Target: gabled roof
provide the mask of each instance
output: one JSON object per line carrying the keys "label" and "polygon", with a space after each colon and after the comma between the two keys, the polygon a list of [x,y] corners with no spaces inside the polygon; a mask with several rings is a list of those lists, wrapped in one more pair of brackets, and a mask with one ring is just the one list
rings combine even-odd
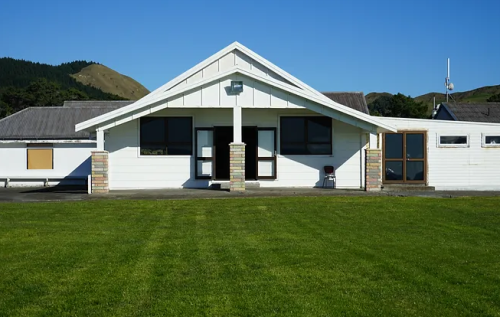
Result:
{"label": "gabled roof", "polygon": [[439,108],[438,113],[441,111],[447,111],[453,119],[458,121],[479,122],[500,123],[500,103],[495,103],[492,102],[488,103],[442,103]]}
{"label": "gabled roof", "polygon": [[[186,92],[222,79],[231,75],[241,75],[299,97],[304,98],[329,109],[331,115],[331,110],[335,110],[341,118],[349,117],[357,119],[364,123],[390,131],[397,131],[394,127],[386,124],[376,118],[362,112],[354,110],[335,101],[320,93],[242,45],[235,42],[149,94],[141,99],[130,105],[76,125],[76,131],[87,130],[92,130],[110,123],[119,119],[120,124],[162,109],[162,103],[176,96],[181,95]],[[235,52],[235,56],[242,55],[243,59],[248,58],[268,69],[269,73],[262,75],[250,70],[237,63],[233,66],[213,73],[204,77],[190,81],[197,74],[231,52]]]}
{"label": "gabled roof", "polygon": [[129,104],[134,101],[82,101],[75,102],[65,102],[64,107],[37,107],[27,108],[0,120],[0,140],[26,140],[71,139],[89,139],[90,133],[86,131],[75,132],[74,126],[78,123],[98,116],[109,112]]}
{"label": "gabled roof", "polygon": [[343,105],[348,106],[348,107],[366,114],[369,114],[369,111],[364,94],[363,92],[323,92],[324,95],[336,102]]}

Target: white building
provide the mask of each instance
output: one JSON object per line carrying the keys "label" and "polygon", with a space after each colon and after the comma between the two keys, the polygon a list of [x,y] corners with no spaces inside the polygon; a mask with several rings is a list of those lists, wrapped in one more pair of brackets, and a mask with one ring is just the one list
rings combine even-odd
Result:
{"label": "white building", "polygon": [[64,184],[82,184],[87,178],[91,171],[91,151],[96,149],[95,136],[88,132],[75,132],[74,125],[79,122],[92,118],[132,103],[131,101],[91,102],[73,102],[65,102],[64,107],[27,108],[8,117],[0,120],[0,183],[4,186],[32,186]]}
{"label": "white building", "polygon": [[349,95],[335,94],[328,97],[312,88],[239,43],[234,43],[137,101],[76,124],[76,131],[95,135],[96,147],[92,154],[92,187],[94,192],[124,189],[177,188],[189,187],[204,188],[216,184],[228,184],[231,190],[243,190],[248,182],[263,187],[313,187],[322,185],[325,166],[335,166],[337,188],[364,188],[377,191],[386,184],[433,186],[437,189],[500,189],[500,172],[494,163],[500,150],[496,145],[500,140],[500,124],[373,117],[349,100]]}

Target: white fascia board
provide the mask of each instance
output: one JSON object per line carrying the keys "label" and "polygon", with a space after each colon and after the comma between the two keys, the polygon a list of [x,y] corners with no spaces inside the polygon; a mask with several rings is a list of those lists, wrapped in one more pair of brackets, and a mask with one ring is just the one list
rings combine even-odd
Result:
{"label": "white fascia board", "polygon": [[[160,94],[156,97],[145,102],[141,107],[151,107],[147,109],[142,109],[140,113],[129,113],[128,117],[109,123],[100,127],[100,129],[107,129],[163,109],[168,108],[167,104],[159,106],[155,106],[153,111],[151,106],[155,103],[165,101],[170,98],[215,81],[234,74],[240,74],[268,85],[274,87],[278,88],[287,92],[319,104],[329,109],[332,109],[340,113],[334,118],[370,131],[376,130],[379,126],[378,132],[390,131],[394,132],[398,130],[391,125],[383,123],[373,117],[337,103],[330,99],[326,100],[320,99],[316,95],[267,76],[261,76],[235,66],[227,71],[186,86]],[[359,125],[349,120],[348,118],[355,118],[376,128],[372,129],[363,124]],[[325,115],[332,116],[332,113],[324,113]]]}
{"label": "white fascia board", "polygon": [[228,46],[181,74],[137,101],[127,106],[110,112],[89,120],[83,122],[76,125],[75,129],[77,132],[88,128],[111,119],[111,118],[120,116],[129,112],[132,112],[143,106],[146,102],[151,103],[150,101],[164,92],[190,77],[194,74],[217,60],[230,52],[236,48],[237,42],[234,42]]}
{"label": "white fascia board", "polygon": [[235,42],[237,49],[254,59],[263,65],[297,86],[316,95],[322,99],[324,98],[330,100],[330,99],[321,93],[298,79],[261,56],[243,45],[237,42]]}
{"label": "white fascia board", "polygon": [[279,88],[295,95],[299,96],[335,110],[339,112],[358,119],[369,123],[375,126],[380,127],[393,132],[398,131],[395,127],[389,124],[382,122],[374,117],[363,113],[340,104],[330,99],[325,100],[309,92],[304,91],[295,87],[282,83],[282,82],[270,77],[265,77],[257,75],[242,69],[238,69],[238,72],[244,75],[252,78],[272,86]]}
{"label": "white fascia board", "polygon": [[[381,122],[373,117],[339,104],[320,93],[244,46],[237,42],[235,42],[210,57],[167,83],[141,99],[132,104],[78,124],[74,127],[76,131],[81,131],[95,126],[123,115],[137,111],[154,103],[162,101],[179,94],[232,74],[237,72],[260,81],[323,105],[334,109],[340,112],[359,119],[389,131],[396,131],[396,129],[390,125]],[[287,84],[277,80],[269,76],[264,77],[247,71],[235,66],[224,72],[180,88],[168,91],[166,91],[176,85],[228,53],[236,49],[241,51],[241,52],[254,59],[276,73],[299,87],[299,88]]]}
{"label": "white fascia board", "polygon": [[130,105],[110,112],[97,117],[78,124],[75,126],[75,130],[78,131],[84,130],[93,126],[111,119],[136,110],[148,103],[150,104],[156,102],[157,98],[171,88],[185,80],[197,72],[203,69],[220,58],[234,50],[238,50],[255,60],[292,83],[326,101],[330,100],[329,98],[320,93],[280,68],[238,42],[234,42],[228,46],[206,59],[180,75],[176,77],[152,92]]}
{"label": "white fascia board", "polygon": [[157,102],[163,101],[169,98],[201,86],[214,81],[230,75],[236,73],[238,67],[233,67],[224,72],[220,73],[213,76],[183,87],[176,89],[157,94],[158,95],[147,100],[142,99],[133,104],[134,108],[128,109],[121,108],[125,110],[117,113],[117,110],[122,110],[120,109],[116,110],[86,121],[76,125],[76,132],[86,129],[90,127],[95,126],[118,117],[122,115],[128,114],[140,109],[151,105]]}
{"label": "white fascia board", "polygon": [[223,49],[214,54],[176,77],[160,87],[155,90],[143,98],[147,100],[158,95],[159,94],[168,90],[180,83],[211,64],[230,52],[236,48],[237,42],[234,42]]}
{"label": "white fascia board", "polygon": [[82,140],[74,139],[60,140],[62,139],[54,140],[46,140],[24,139],[20,139],[18,140],[0,140],[1,145],[2,144],[17,143],[54,143],[59,144],[63,143],[78,144],[89,144],[96,143],[96,140]]}

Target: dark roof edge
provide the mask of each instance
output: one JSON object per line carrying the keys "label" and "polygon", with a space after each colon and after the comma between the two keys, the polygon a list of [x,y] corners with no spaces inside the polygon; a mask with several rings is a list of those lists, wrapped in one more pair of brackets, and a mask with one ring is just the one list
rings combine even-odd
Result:
{"label": "dark roof edge", "polygon": [[437,111],[439,111],[443,106],[444,108],[452,118],[456,121],[460,121],[453,112],[447,105],[446,103],[442,103],[440,107],[438,108],[441,108]]}

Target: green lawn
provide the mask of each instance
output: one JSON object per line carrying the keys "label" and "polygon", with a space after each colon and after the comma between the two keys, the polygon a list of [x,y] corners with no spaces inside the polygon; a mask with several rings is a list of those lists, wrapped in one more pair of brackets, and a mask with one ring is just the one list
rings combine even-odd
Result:
{"label": "green lawn", "polygon": [[158,201],[100,201],[57,203],[0,204],[0,316],[342,316],[500,316],[500,198],[471,198],[449,199],[381,197],[306,198]]}

